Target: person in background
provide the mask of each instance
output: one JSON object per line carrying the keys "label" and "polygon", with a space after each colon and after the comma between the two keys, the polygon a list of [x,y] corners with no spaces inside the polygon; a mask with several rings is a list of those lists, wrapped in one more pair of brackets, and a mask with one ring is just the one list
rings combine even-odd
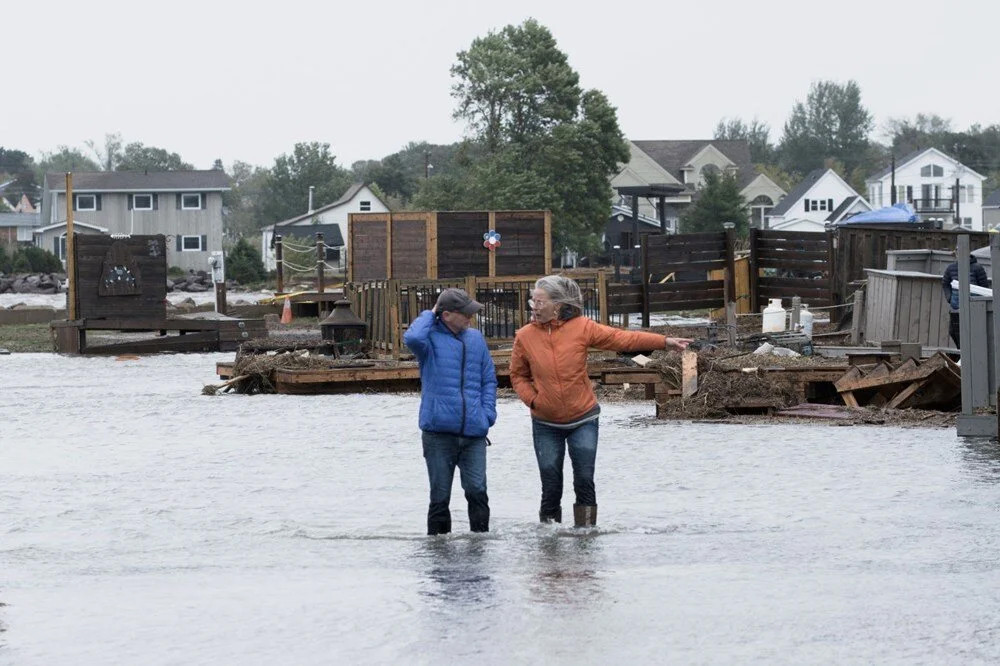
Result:
{"label": "person in background", "polygon": [[418,360],[422,385],[419,423],[430,488],[427,528],[428,536],[451,532],[450,498],[455,468],[459,468],[467,502],[470,530],[474,532],[488,532],[490,512],[488,503],[486,469],[487,433],[496,421],[496,394],[497,382],[494,364],[482,334],[470,326],[474,316],[483,306],[461,289],[451,288],[442,291],[433,310],[421,312],[404,334],[404,342]]}
{"label": "person in background", "polygon": [[562,522],[563,465],[565,453],[568,449],[573,471],[575,498],[574,523],[578,528],[596,525],[597,505],[594,482],[600,409],[587,371],[588,349],[592,347],[618,351],[648,351],[667,348],[682,350],[692,341],[647,332],[627,331],[599,324],[584,316],[581,291],[576,282],[566,277],[550,275],[536,281],[529,303],[533,314],[532,322],[516,331],[510,366],[511,382],[519,397],[530,408],[534,447],[542,484],[539,518],[542,522]]}
{"label": "person in background", "polygon": [[[945,298],[950,307],[950,318],[949,333],[957,348],[960,348],[959,290],[952,287],[952,282],[958,279],[958,263],[956,260],[947,266],[942,277],[942,286]],[[989,281],[985,269],[977,261],[975,255],[970,255],[970,283],[982,287],[989,287]]]}

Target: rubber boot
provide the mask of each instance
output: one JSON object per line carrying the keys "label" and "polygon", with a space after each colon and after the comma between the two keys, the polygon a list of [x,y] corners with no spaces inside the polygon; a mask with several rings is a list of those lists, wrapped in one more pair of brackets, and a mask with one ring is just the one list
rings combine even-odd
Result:
{"label": "rubber boot", "polygon": [[562,519],[561,506],[553,512],[539,511],[539,517],[541,523],[561,523]]}
{"label": "rubber boot", "polygon": [[574,515],[575,527],[592,527],[596,525],[597,511],[597,505],[588,505],[574,504]]}

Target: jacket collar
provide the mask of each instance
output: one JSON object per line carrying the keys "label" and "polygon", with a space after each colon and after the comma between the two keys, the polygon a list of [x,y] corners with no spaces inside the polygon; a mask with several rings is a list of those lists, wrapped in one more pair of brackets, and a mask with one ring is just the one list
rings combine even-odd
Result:
{"label": "jacket collar", "polygon": [[562,327],[571,320],[563,320],[557,318],[545,323],[541,323],[537,321],[533,320],[530,323],[539,328],[544,329],[549,327],[558,328]]}

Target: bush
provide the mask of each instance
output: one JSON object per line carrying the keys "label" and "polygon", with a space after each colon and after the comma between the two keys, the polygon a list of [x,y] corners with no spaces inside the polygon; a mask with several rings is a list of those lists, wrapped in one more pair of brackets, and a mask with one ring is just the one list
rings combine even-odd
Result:
{"label": "bush", "polygon": [[19,252],[14,255],[11,273],[28,273],[32,272],[32,267],[26,255],[21,252]]}
{"label": "bush", "polygon": [[35,246],[30,246],[22,249],[20,253],[26,257],[29,267],[29,272],[48,273],[58,273],[64,271],[62,263],[52,252]]}
{"label": "bush", "polygon": [[7,253],[6,247],[0,246],[0,273],[12,273],[12,262],[10,257]]}
{"label": "bush", "polygon": [[245,238],[241,238],[233,247],[225,259],[226,275],[227,279],[232,279],[242,284],[246,284],[263,281],[266,277],[260,254]]}
{"label": "bush", "polygon": [[178,277],[187,275],[187,272],[182,268],[178,266],[170,266],[167,271],[167,275],[170,277]]}

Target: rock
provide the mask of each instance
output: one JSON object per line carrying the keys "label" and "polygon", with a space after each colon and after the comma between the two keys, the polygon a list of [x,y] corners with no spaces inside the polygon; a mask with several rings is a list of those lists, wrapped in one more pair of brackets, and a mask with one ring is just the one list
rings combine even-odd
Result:
{"label": "rock", "polygon": [[209,287],[199,283],[194,283],[196,284],[191,284],[187,287],[186,291],[193,292],[204,292],[209,290]]}
{"label": "rock", "polygon": [[179,303],[179,305],[186,305],[195,306],[196,304],[194,300],[192,298],[188,297]]}

